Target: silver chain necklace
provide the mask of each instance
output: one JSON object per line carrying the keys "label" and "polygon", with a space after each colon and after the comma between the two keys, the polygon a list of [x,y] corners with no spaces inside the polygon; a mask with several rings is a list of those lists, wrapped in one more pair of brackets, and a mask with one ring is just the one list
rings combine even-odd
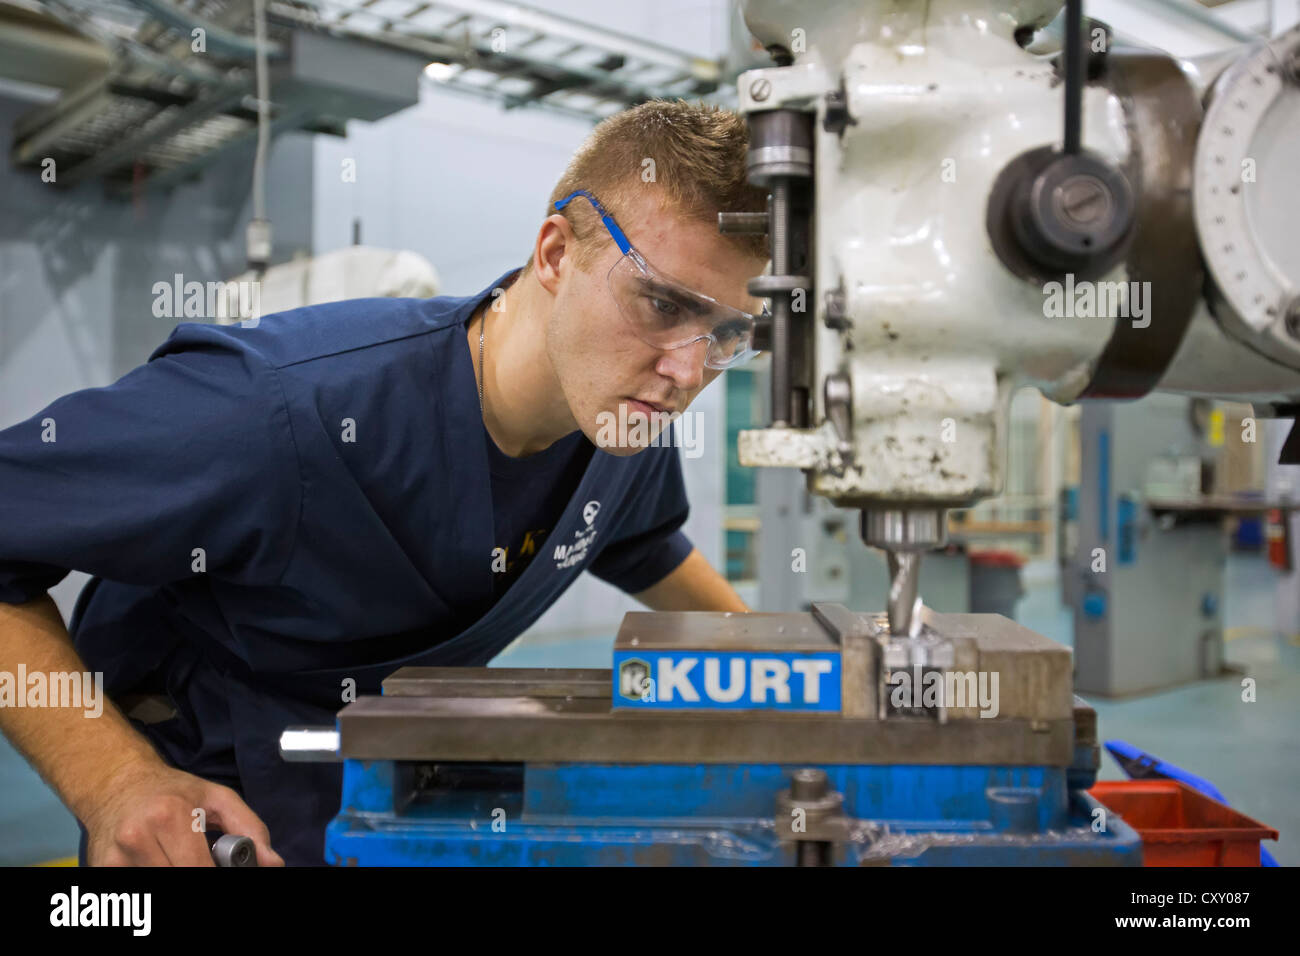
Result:
{"label": "silver chain necklace", "polygon": [[483,362],[484,338],[486,318],[486,309],[481,318],[479,342],[479,372],[478,395],[479,399],[481,416],[485,415],[484,410],[484,390],[485,370]]}

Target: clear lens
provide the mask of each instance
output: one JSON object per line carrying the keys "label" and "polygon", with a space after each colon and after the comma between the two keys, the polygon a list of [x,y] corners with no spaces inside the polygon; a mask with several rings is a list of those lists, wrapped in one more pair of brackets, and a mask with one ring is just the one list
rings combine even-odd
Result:
{"label": "clear lens", "polygon": [[663,349],[680,348],[706,338],[710,341],[705,363],[709,368],[722,369],[739,364],[754,354],[751,348],[755,322],[752,315],[719,303],[657,273],[635,255],[635,251],[621,257],[608,274],[608,283],[620,310],[639,337],[648,344]]}

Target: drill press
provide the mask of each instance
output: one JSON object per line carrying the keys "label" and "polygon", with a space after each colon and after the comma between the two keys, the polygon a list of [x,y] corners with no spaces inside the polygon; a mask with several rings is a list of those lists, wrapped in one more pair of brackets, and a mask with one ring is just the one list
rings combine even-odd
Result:
{"label": "drill press", "polygon": [[[800,467],[812,492],[861,513],[861,539],[885,552],[891,577],[886,613],[892,634],[919,634],[917,579],[922,554],[946,541],[946,509],[973,505],[1001,492],[1008,400],[1016,387],[1032,385],[1057,402],[1138,397],[1155,389],[1253,400],[1257,415],[1294,416],[1300,396],[1300,321],[1300,271],[1278,202],[1296,212],[1294,194],[1247,199],[1238,159],[1271,163],[1299,150],[1298,30],[1244,56],[1221,74],[1147,50],[1115,48],[1107,27],[1083,17],[1081,0],[1065,4],[1063,48],[1057,57],[1033,56],[1025,48],[1062,7],[1054,1],[938,0],[928,3],[825,2],[809,9],[775,0],[745,2],[745,23],[779,65],[742,74],[738,94],[750,127],[750,180],[770,190],[771,273],[752,280],[750,292],[770,299],[771,427],[740,434],[742,465]],[[1120,306],[1061,320],[1047,306],[1050,288],[1120,293]],[[1138,316],[1139,296],[1122,297],[1131,287],[1146,291],[1147,313]],[[1217,118],[1201,133],[1204,99]],[[724,232],[740,224],[723,215]]]}

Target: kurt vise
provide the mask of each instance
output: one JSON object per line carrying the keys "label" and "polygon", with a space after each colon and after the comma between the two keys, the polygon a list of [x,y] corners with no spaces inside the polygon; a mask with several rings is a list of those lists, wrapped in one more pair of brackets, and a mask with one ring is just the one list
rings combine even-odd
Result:
{"label": "kurt vise", "polygon": [[285,759],[343,759],[342,807],[326,833],[326,860],[343,865],[1139,865],[1142,854],[1138,835],[1084,792],[1095,779],[1098,756],[1094,712],[1073,696],[1069,651],[998,615],[941,615],[924,609],[922,631],[915,637],[891,636],[884,615],[854,613],[839,605],[815,604],[810,613],[631,612],[624,617],[609,669],[403,668],[384,682],[382,696],[360,698],[339,712],[336,730],[289,729],[281,740]]}

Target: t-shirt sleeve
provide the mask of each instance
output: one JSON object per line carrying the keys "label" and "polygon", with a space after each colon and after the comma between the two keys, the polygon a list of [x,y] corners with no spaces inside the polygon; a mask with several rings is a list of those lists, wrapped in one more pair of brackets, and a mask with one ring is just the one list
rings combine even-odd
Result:
{"label": "t-shirt sleeve", "polygon": [[654,455],[654,459],[622,506],[629,511],[616,537],[609,541],[588,567],[594,575],[630,594],[638,593],[657,583],[678,567],[694,548],[691,541],[681,529],[690,512],[677,447],[666,446],[648,449],[640,455]]}
{"label": "t-shirt sleeve", "polygon": [[128,584],[162,585],[203,573],[240,583],[273,583],[282,574],[291,553],[301,507],[302,485],[287,404],[276,370],[227,328],[182,324],[147,363],[110,386],[76,392],[59,399],[29,419],[0,431],[0,602],[21,603],[37,597],[74,569]]}

